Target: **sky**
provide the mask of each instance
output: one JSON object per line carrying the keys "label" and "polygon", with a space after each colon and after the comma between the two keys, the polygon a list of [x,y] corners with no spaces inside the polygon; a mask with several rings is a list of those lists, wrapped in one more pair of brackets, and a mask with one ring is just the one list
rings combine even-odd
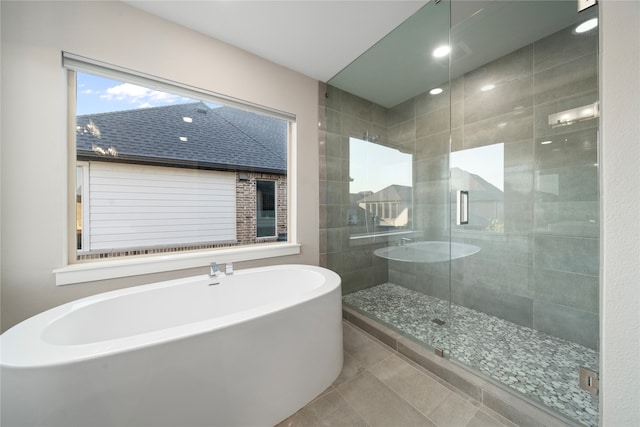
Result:
{"label": "sky", "polygon": [[182,96],[158,91],[128,83],[109,79],[85,73],[77,72],[77,98],[76,115],[82,115],[99,113],[178,104],[196,101]]}
{"label": "sky", "polygon": [[451,152],[450,157],[450,168],[457,167],[470,173],[478,175],[504,192],[504,142],[480,147]]}
{"label": "sky", "polygon": [[[355,138],[350,138],[350,193],[354,194],[364,191],[370,191],[377,192],[393,184],[412,186],[412,156],[394,149]],[[457,167],[470,173],[477,174],[504,192],[504,143],[499,143],[481,147],[457,151],[450,154],[450,168]]]}
{"label": "sky", "polygon": [[355,138],[350,138],[350,179],[350,193],[354,194],[364,191],[370,191],[377,192],[393,184],[412,186],[412,155],[403,153],[398,150]]}

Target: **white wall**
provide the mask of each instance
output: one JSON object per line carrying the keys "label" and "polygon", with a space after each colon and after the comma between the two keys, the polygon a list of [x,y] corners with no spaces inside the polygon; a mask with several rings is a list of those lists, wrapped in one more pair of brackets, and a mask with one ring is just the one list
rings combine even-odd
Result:
{"label": "white wall", "polygon": [[603,0],[600,4],[600,43],[601,65],[600,75],[602,116],[601,127],[601,222],[602,226],[601,253],[601,416],[600,425],[607,427],[640,426],[640,2]]}
{"label": "white wall", "polygon": [[63,2],[1,1],[2,162],[1,166],[2,250],[1,330],[50,307],[90,294],[148,282],[205,272],[199,269],[56,287],[52,270],[63,266],[65,249],[67,166],[67,93],[66,74],[61,65],[62,50],[295,114],[297,118],[298,142],[297,158],[299,179],[297,208],[300,219],[297,239],[303,246],[301,255],[277,258],[243,264],[237,267],[292,262],[318,264],[318,212],[317,81],[264,60],[248,53],[150,15],[119,2]]}

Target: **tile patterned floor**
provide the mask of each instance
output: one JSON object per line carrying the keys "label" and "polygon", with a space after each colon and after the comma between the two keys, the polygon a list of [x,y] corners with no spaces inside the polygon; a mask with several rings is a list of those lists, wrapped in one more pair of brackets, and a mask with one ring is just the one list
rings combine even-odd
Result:
{"label": "tile patterned floor", "polygon": [[344,322],[344,366],[342,372],[331,387],[309,404],[276,427],[314,427],[318,426],[339,427],[406,427],[413,426],[436,427],[517,427],[514,424],[472,399],[449,384],[399,355],[349,323]]}
{"label": "tile patterned floor", "polygon": [[[383,322],[405,335],[434,347],[448,349],[452,360],[456,360],[481,372],[491,378],[589,427],[598,425],[598,399],[578,387],[578,370],[580,366],[598,371],[598,354],[591,349],[473,310],[446,302],[391,283],[386,283],[347,295],[343,299],[346,304]],[[456,343],[450,349],[450,343]]]}

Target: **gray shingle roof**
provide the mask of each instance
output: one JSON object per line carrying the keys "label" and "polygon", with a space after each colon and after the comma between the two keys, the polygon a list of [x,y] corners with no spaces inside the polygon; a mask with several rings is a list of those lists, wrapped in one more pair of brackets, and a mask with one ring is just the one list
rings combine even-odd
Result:
{"label": "gray shingle roof", "polygon": [[[227,107],[211,108],[201,102],[185,104],[76,116],[77,131],[76,135],[78,160],[107,160],[111,161],[222,170],[252,171],[287,174],[287,121]],[[193,118],[191,123],[184,122],[183,117]],[[181,141],[179,137],[186,137],[187,141]]]}

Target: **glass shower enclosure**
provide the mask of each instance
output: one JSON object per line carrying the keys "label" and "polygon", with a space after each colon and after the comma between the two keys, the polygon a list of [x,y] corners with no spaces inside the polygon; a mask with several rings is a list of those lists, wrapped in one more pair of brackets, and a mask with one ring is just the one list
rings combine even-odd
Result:
{"label": "glass shower enclosure", "polygon": [[323,101],[326,117],[321,150],[321,250],[323,262],[343,277],[343,303],[523,398],[572,422],[589,426],[598,425],[598,397],[580,386],[579,371],[598,372],[599,317],[598,52],[597,6],[578,12],[576,1],[444,1],[428,3],[328,83]]}

